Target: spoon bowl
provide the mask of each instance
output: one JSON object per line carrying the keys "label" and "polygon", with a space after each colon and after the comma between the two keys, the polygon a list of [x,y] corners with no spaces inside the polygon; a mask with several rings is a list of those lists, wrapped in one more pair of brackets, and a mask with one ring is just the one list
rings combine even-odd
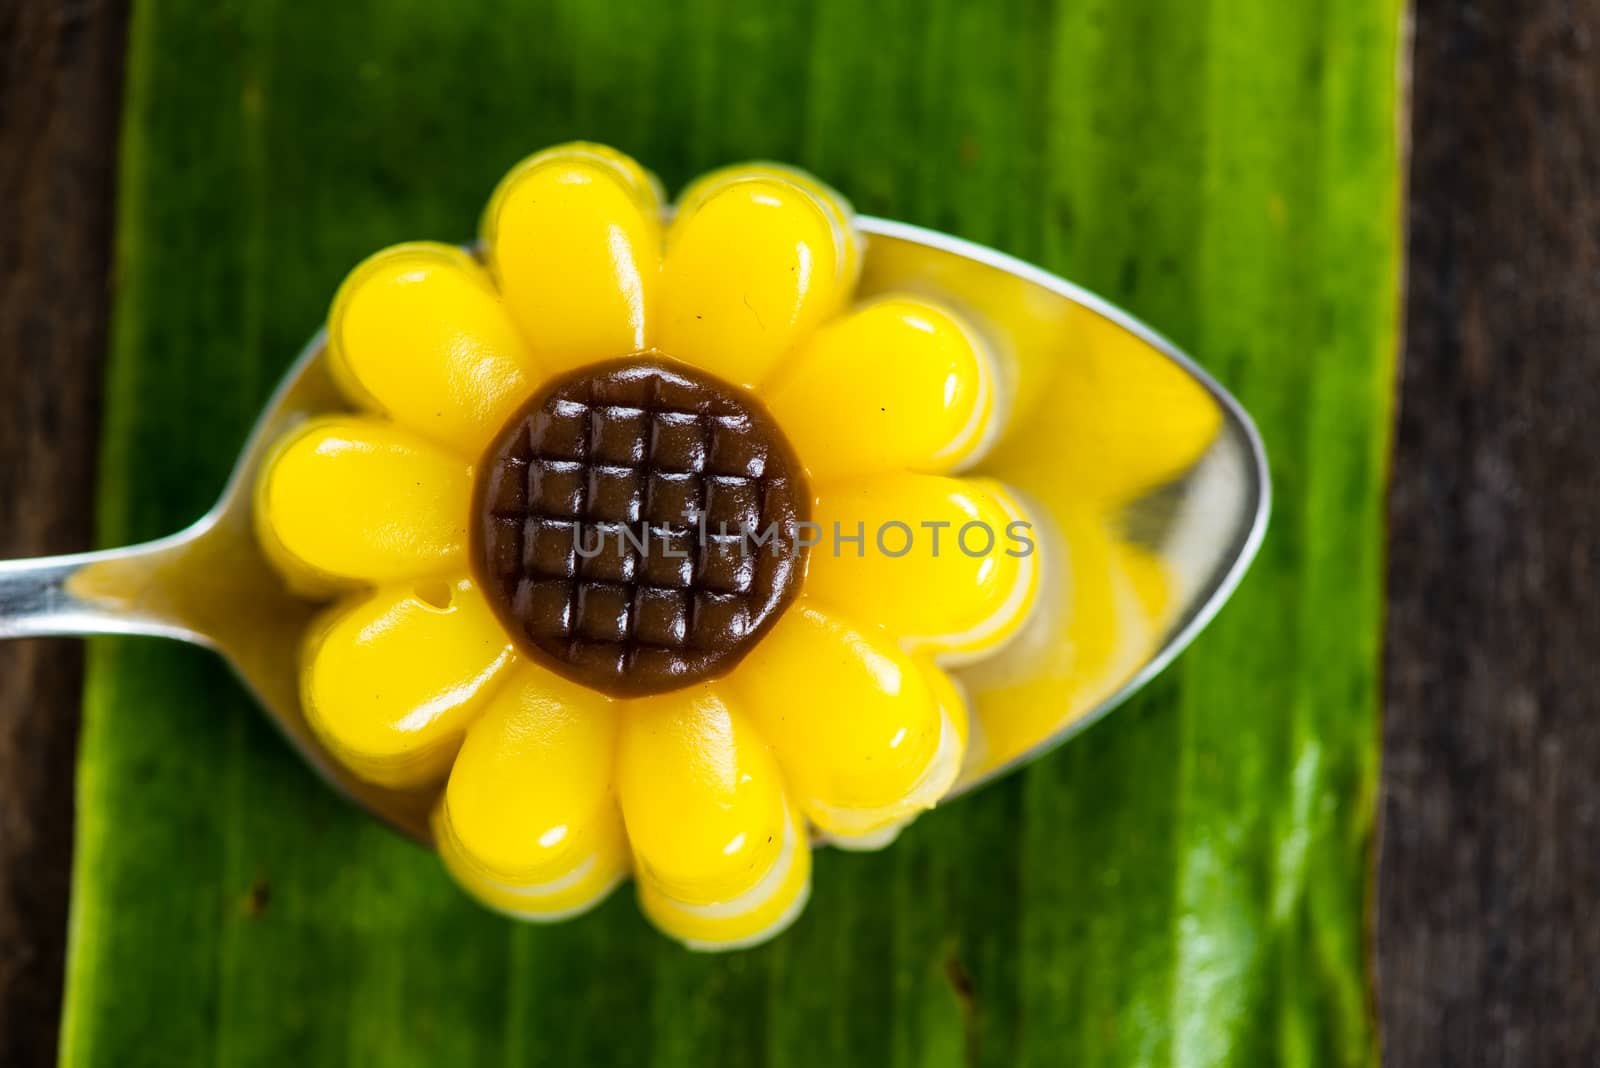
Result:
{"label": "spoon bowl", "polygon": [[[909,291],[953,303],[975,320],[998,353],[1013,402],[1011,420],[992,454],[971,474],[1001,478],[1032,504],[1046,572],[1040,607],[1025,633],[989,661],[954,670],[973,706],[974,744],[952,797],[1038,757],[1120,704],[1172,661],[1218,611],[1238,584],[1265,531],[1271,496],[1264,449],[1250,418],[1233,398],[1182,352],[1133,317],[1069,282],[991,249],[897,221],[858,218],[866,242],[860,296]],[[438,789],[396,791],[373,785],[349,773],[315,738],[303,714],[298,690],[300,638],[320,606],[291,594],[256,544],[253,514],[255,476],[276,440],[306,418],[348,408],[329,375],[320,331],[296,359],[260,416],[217,503],[193,525],[169,537],[131,547],[0,564],[0,638],[57,635],[131,634],[169,638],[209,647],[224,658],[298,752],[330,785],[397,831],[429,843],[427,815]],[[1120,456],[1139,458],[1133,484],[1117,483]],[[1095,432],[1084,433],[1085,397],[1094,408]]]}

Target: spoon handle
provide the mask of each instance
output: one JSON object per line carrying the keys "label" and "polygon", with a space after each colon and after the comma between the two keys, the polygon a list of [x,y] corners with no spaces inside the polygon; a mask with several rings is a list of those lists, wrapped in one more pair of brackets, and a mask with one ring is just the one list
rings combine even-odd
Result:
{"label": "spoon handle", "polygon": [[159,636],[211,645],[210,641],[187,624],[180,607],[165,595],[162,579],[174,561],[180,558],[193,540],[191,530],[170,537],[128,547],[44,558],[0,561],[0,639],[48,636],[83,636],[101,634],[129,634]]}

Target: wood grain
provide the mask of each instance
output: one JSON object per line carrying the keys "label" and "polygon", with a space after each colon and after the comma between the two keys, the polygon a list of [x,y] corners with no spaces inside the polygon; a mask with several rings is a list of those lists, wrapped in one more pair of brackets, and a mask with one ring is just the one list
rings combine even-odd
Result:
{"label": "wood grain", "polygon": [[1388,1064],[1590,1066],[1600,1062],[1600,566],[1600,62],[1600,4],[1593,0],[1422,0],[1417,4],[1408,335],[1392,502],[1387,714],[1378,905],[1378,988]]}
{"label": "wood grain", "polygon": [[[26,2],[0,6],[0,398],[0,559],[87,548],[108,293],[108,252],[123,31],[123,9],[117,1],[63,5]],[[76,642],[33,641],[0,644],[0,1064],[15,1068],[53,1064],[61,990],[72,829],[72,786],[82,654]]]}

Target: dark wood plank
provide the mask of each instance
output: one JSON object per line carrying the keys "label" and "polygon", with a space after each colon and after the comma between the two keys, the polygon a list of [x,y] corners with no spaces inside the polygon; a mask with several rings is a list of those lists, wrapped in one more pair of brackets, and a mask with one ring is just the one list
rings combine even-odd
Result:
{"label": "dark wood plank", "polygon": [[[90,505],[108,301],[108,255],[125,15],[120,0],[66,4],[28,1],[0,5],[0,559],[87,548],[92,532]],[[62,979],[72,828],[72,784],[82,656],[76,641],[0,643],[0,1064],[13,1068],[53,1065]]]}
{"label": "dark wood plank", "polygon": [[1600,81],[1600,2],[1590,0],[1418,0],[1416,26],[1408,336],[1392,500],[1389,648],[1378,907],[1379,1003],[1389,1065],[1600,1065],[1600,595]]}

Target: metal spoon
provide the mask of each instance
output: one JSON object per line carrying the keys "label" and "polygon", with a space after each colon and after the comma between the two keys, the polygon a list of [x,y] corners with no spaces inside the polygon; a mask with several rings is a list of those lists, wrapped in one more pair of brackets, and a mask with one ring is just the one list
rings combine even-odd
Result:
{"label": "metal spoon", "polygon": [[[260,463],[280,434],[310,416],[347,407],[328,376],[320,331],[295,361],[261,414],[217,503],[193,525],[167,538],[119,549],[0,563],[0,638],[63,635],[126,634],[171,638],[212,648],[225,659],[306,761],[334,788],[398,831],[428,843],[427,812],[438,789],[397,793],[355,778],[320,745],[305,722],[298,694],[298,650],[303,629],[320,606],[292,596],[258,549],[253,530],[253,488]],[[1064,699],[1056,724],[1020,753],[1002,760],[971,763],[953,795],[1046,753],[1136,692],[1187,646],[1230,596],[1259,545],[1269,513],[1270,489],[1264,448],[1249,417],[1234,399],[1182,352],[1133,317],[1069,282],[991,249],[899,222],[863,217],[857,221],[867,240],[861,294],[911,290],[953,301],[978,319],[1006,356],[1014,380],[1071,364],[1074,339],[1064,325],[1084,315],[1097,317],[1193,380],[1216,406],[1220,427],[1205,454],[1185,476],[1145,502],[1140,525],[1161,531],[1144,543],[1177,578],[1178,605],[1167,613],[1161,633],[1144,635],[1094,693]],[[963,680],[976,701],[983,701],[983,676]],[[1024,479],[1000,473],[1026,495],[1035,489]]]}

